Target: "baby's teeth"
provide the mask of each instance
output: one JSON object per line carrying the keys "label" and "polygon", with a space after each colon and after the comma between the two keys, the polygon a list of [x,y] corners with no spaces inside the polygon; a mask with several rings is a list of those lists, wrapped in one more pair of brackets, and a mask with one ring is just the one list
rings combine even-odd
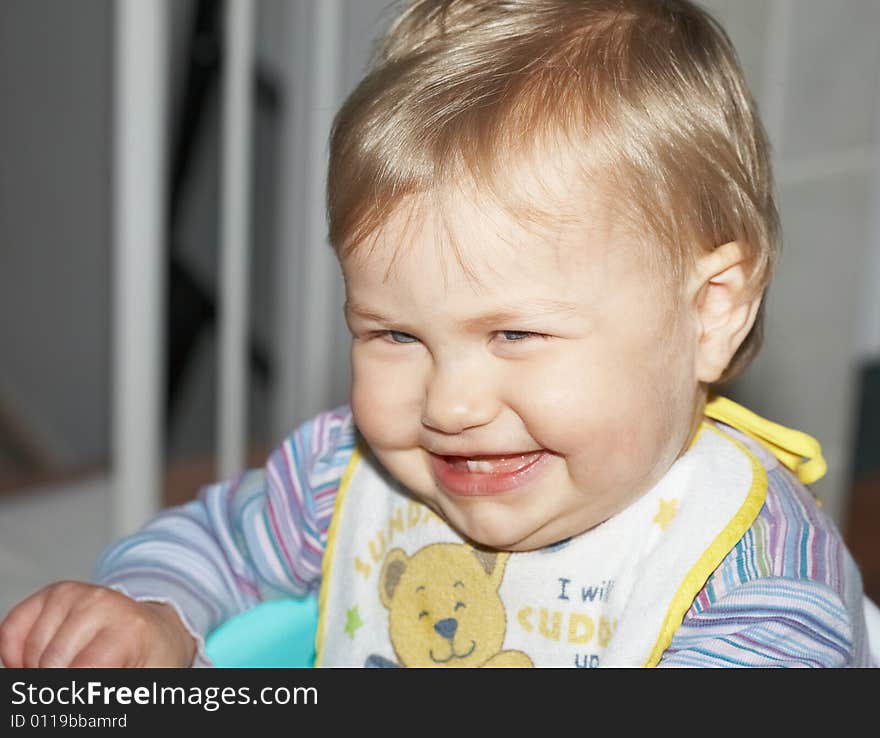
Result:
{"label": "baby's teeth", "polygon": [[468,459],[466,463],[469,471],[472,472],[478,472],[487,473],[493,471],[493,466],[491,462],[478,460],[472,460]]}

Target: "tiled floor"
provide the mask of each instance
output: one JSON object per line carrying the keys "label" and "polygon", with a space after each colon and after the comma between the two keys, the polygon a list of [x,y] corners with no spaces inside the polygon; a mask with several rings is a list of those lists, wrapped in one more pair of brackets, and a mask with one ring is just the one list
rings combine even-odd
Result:
{"label": "tiled floor", "polygon": [[0,496],[0,617],[6,614],[13,605],[31,593],[54,581],[62,579],[88,579],[92,565],[100,552],[109,542],[109,484],[106,478],[96,477],[82,481]]}

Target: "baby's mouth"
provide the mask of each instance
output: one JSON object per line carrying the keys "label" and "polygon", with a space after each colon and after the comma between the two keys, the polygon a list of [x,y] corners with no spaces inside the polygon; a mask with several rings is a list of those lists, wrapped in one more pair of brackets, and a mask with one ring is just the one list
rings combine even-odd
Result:
{"label": "baby's mouth", "polygon": [[547,451],[543,450],[505,454],[478,454],[465,456],[429,454],[432,473],[436,481],[442,489],[456,496],[483,496],[500,494],[517,489],[532,479],[546,467],[551,454]]}
{"label": "baby's mouth", "polygon": [[459,472],[482,474],[512,474],[526,467],[535,461],[544,452],[540,451],[495,455],[484,455],[471,457],[455,456],[442,456],[443,460],[455,470]]}

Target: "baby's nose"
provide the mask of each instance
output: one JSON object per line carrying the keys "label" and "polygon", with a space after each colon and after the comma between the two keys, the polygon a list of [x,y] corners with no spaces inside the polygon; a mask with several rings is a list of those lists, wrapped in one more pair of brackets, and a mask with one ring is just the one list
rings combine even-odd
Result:
{"label": "baby's nose", "polygon": [[427,385],[422,414],[422,424],[430,429],[447,434],[459,433],[469,428],[479,427],[492,421],[499,412],[499,404],[497,396],[497,387],[475,367],[473,371],[466,371],[466,366],[453,368],[436,368]]}
{"label": "baby's nose", "polygon": [[434,627],[435,631],[447,640],[451,640],[454,636],[457,630],[457,620],[454,618],[446,618],[437,622]]}

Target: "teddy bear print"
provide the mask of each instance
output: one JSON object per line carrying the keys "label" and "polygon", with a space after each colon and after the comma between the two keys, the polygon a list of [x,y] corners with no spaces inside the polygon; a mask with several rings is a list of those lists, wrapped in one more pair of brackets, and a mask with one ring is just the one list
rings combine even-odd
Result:
{"label": "teddy bear print", "polygon": [[389,610],[389,634],[399,665],[377,655],[368,657],[366,666],[447,667],[533,667],[531,659],[521,651],[501,649],[506,630],[506,611],[498,592],[509,554],[482,551],[463,544],[437,543],[424,547],[410,557],[400,548],[388,551],[379,578],[379,592],[382,603]]}

